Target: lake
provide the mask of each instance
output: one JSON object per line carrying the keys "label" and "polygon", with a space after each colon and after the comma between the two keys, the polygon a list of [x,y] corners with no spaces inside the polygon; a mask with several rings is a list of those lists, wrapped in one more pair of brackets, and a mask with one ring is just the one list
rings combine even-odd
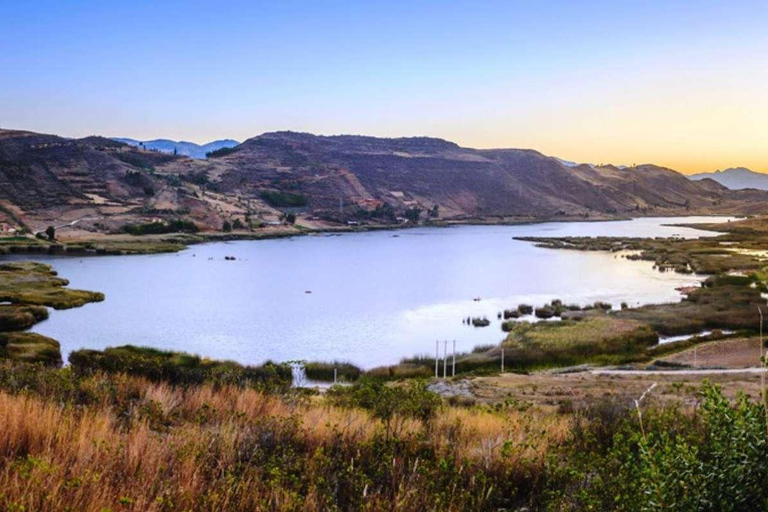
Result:
{"label": "lake", "polygon": [[[50,318],[33,330],[61,341],[64,358],[71,350],[131,344],[191,352],[218,359],[230,359],[251,365],[268,360],[347,360],[366,368],[398,362],[404,356],[434,353],[435,340],[456,340],[459,352],[481,344],[498,343],[504,338],[496,313],[521,303],[541,305],[555,298],[584,305],[601,299],[618,307],[622,301],[631,305],[681,300],[677,287],[699,283],[701,277],[654,271],[650,262],[630,261],[615,254],[542,249],[512,238],[522,236],[679,236],[689,238],[716,234],[664,223],[728,221],[722,217],[689,217],[681,218],[647,218],[624,221],[549,223],[508,226],[467,226],[307,236],[284,239],[212,243],[194,246],[177,254],[87,257],[35,256],[35,260],[50,263],[76,288],[105,292],[106,301],[67,311],[52,311]],[[492,321],[489,327],[475,328],[461,323],[467,317],[486,316]]]}

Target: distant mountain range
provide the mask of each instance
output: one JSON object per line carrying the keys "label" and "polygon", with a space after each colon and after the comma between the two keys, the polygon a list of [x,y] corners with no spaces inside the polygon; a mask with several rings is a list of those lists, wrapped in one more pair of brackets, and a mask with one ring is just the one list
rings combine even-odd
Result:
{"label": "distant mountain range", "polygon": [[742,167],[737,167],[711,173],[701,173],[689,176],[691,180],[698,181],[709,178],[732,190],[754,189],[763,190],[768,190],[768,174],[758,173]]}
{"label": "distant mountain range", "polygon": [[[186,157],[184,144],[170,141],[151,152],[149,142],[142,147],[101,137],[71,139],[36,133],[0,129],[0,222],[9,222],[39,230],[67,219],[77,220],[77,230],[116,231],[126,224],[183,218],[195,222],[201,229],[221,229],[224,221],[275,220],[284,212],[298,212],[300,224],[335,226],[351,223],[398,224],[411,217],[452,222],[591,219],[707,214],[758,214],[766,211],[768,190],[730,190],[711,179],[693,181],[673,170],[650,164],[622,168],[612,165],[567,164],[531,149],[472,149],[441,139],[427,137],[383,138],[353,135],[325,136],[292,132],[264,133],[205,160]],[[202,151],[225,147],[211,144],[200,147]]]}
{"label": "distant mountain range", "polygon": [[238,145],[240,142],[230,139],[219,140],[200,145],[192,142],[184,141],[177,141],[166,139],[157,139],[145,141],[141,141],[129,138],[117,137],[113,137],[112,140],[138,147],[143,147],[150,150],[156,150],[161,152],[173,154],[175,150],[178,155],[187,156],[198,159],[205,159],[207,153],[224,148],[230,148]]}

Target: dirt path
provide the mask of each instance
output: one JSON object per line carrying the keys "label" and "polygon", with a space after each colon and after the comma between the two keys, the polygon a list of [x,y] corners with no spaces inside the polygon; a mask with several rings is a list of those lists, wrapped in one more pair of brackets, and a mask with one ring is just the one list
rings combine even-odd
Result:
{"label": "dirt path", "polygon": [[761,367],[755,367],[751,368],[741,368],[715,369],[711,368],[707,369],[664,370],[592,370],[590,373],[594,375],[684,375],[717,375],[740,374],[756,374],[765,373],[768,369]]}

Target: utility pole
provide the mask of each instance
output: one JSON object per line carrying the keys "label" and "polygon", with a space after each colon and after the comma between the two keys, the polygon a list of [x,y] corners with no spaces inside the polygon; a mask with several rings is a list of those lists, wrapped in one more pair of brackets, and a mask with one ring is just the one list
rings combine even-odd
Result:
{"label": "utility pole", "polygon": [[452,370],[452,377],[455,377],[456,356],[456,340],[453,340],[453,351]]}
{"label": "utility pole", "polygon": [[439,340],[436,340],[436,344],[435,363],[435,378],[438,379],[439,375]]}
{"label": "utility pole", "polygon": [[759,359],[763,359],[763,310],[759,307],[761,306],[757,306],[757,312],[760,313],[760,355]]}
{"label": "utility pole", "polygon": [[443,375],[443,379],[447,378],[447,340],[444,340],[444,346]]}

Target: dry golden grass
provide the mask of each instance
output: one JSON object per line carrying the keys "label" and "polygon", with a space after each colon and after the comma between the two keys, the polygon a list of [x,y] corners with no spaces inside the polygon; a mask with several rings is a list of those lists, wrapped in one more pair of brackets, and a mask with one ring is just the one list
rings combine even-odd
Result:
{"label": "dry golden grass", "polygon": [[[323,453],[340,446],[360,446],[372,440],[381,427],[366,411],[329,406],[321,396],[293,401],[243,388],[200,386],[182,389],[137,378],[117,377],[109,381],[93,381],[94,391],[109,387],[108,397],[132,397],[130,403],[120,404],[120,398],[93,402],[85,406],[67,405],[24,394],[13,395],[0,391],[0,510],[142,510],[321,510],[328,504],[313,485],[303,497],[291,492],[278,475],[265,475],[259,466],[245,463],[259,449],[278,451],[288,441],[306,447],[306,472],[310,481],[321,478]],[[542,465],[549,446],[566,440],[571,420],[564,416],[539,412],[447,407],[427,432],[421,423],[411,420],[401,422],[403,440],[421,436],[436,451],[454,454],[456,459],[487,468],[503,463],[511,467],[523,462]],[[417,489],[407,487],[408,471],[418,472],[418,457],[413,468],[404,468],[398,491],[388,497],[372,494],[367,502],[371,509],[410,509],[418,505]],[[286,427],[260,430],[259,425],[287,425],[296,421],[296,431]],[[293,432],[283,439],[281,432]]]}

